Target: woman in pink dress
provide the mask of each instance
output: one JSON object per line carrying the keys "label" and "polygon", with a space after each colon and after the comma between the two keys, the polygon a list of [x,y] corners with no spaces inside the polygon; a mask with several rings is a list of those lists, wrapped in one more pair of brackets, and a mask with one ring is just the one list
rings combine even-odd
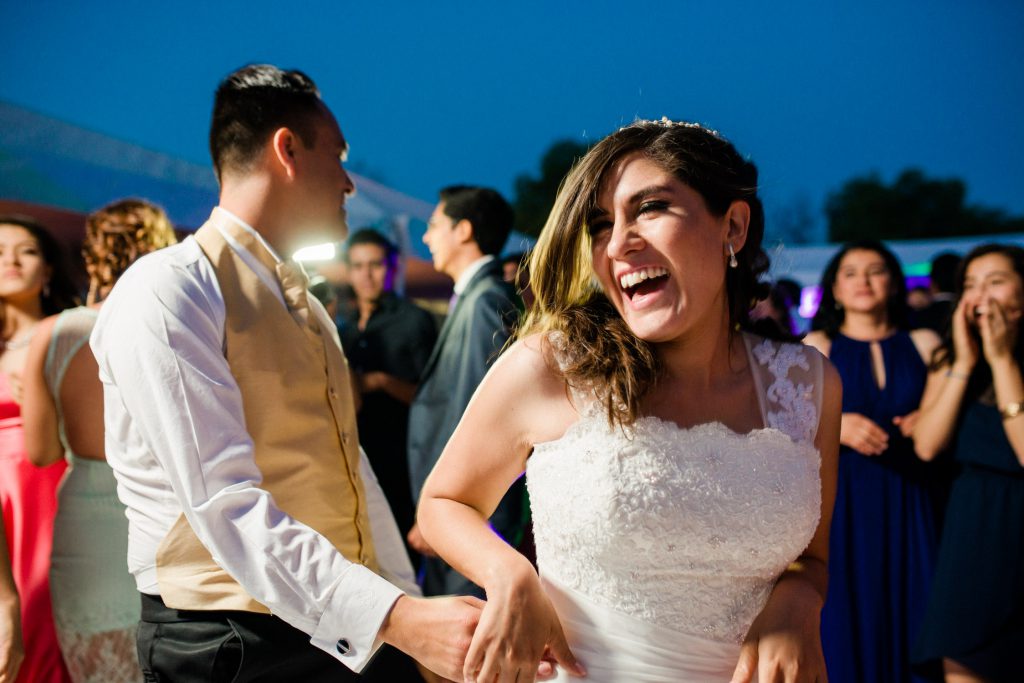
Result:
{"label": "woman in pink dress", "polygon": [[0,216],[0,498],[13,576],[20,598],[25,655],[17,681],[21,683],[64,683],[69,680],[58,646],[53,622],[48,578],[54,517],[56,510],[56,488],[67,466],[63,461],[45,468],[37,468],[26,460],[20,411],[21,375],[28,344],[39,320],[75,304],[75,291],[62,260],[59,244],[39,225],[23,217]]}

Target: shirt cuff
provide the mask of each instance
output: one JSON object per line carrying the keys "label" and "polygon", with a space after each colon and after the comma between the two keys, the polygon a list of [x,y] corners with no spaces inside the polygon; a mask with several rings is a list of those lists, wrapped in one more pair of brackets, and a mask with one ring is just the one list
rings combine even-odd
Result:
{"label": "shirt cuff", "polygon": [[383,622],[399,597],[403,595],[403,591],[362,565],[351,565],[342,575],[312,636],[311,643],[335,657],[350,669],[358,673],[365,667],[381,644],[378,633]]}

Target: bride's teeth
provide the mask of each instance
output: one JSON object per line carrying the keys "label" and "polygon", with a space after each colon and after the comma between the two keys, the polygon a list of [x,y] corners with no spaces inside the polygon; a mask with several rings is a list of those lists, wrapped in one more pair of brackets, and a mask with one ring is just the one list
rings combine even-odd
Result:
{"label": "bride's teeth", "polygon": [[620,285],[622,289],[627,289],[636,285],[645,280],[666,275],[668,270],[659,267],[657,268],[646,268],[630,273],[624,275],[620,277]]}

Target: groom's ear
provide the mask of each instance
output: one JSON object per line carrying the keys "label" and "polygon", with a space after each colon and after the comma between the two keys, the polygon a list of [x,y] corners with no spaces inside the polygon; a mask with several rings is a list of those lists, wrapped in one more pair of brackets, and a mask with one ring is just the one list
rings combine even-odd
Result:
{"label": "groom's ear", "polygon": [[289,180],[294,180],[297,171],[296,154],[296,144],[302,144],[297,135],[290,129],[285,126],[276,130],[270,138],[261,156],[262,162],[268,165],[273,173]]}

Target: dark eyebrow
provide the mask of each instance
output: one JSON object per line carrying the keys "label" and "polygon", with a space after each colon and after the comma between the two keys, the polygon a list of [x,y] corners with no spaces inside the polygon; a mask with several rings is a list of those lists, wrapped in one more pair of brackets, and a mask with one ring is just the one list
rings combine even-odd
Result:
{"label": "dark eyebrow", "polygon": [[671,192],[671,189],[665,186],[656,185],[644,188],[635,193],[629,198],[628,203],[635,204],[652,195],[667,192]]}

